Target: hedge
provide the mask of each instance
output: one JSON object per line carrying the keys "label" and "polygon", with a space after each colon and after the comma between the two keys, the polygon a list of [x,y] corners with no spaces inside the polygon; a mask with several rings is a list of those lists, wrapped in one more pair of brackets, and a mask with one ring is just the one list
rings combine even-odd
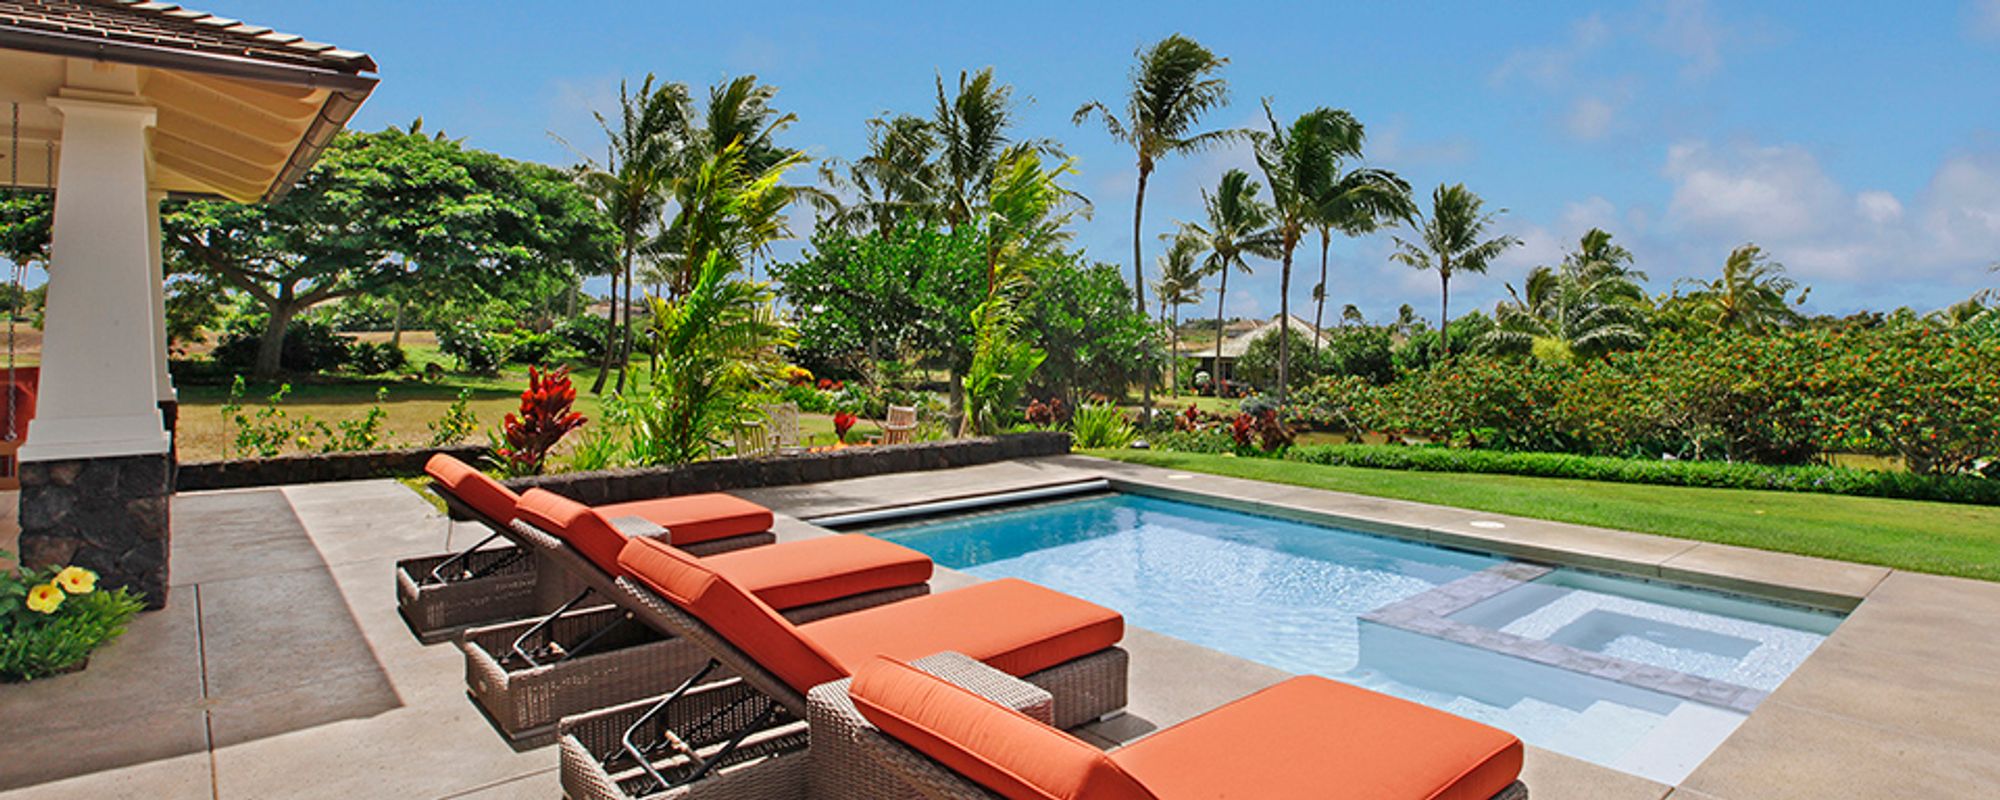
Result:
{"label": "hedge", "polygon": [[1316,445],[1290,448],[1283,459],[1316,464],[1419,471],[1500,474],[1680,486],[1822,493],[2000,506],[2000,480],[1969,476],[1944,476],[1820,466],[1770,466],[1738,462],[1652,460],[1545,453],[1383,445]]}

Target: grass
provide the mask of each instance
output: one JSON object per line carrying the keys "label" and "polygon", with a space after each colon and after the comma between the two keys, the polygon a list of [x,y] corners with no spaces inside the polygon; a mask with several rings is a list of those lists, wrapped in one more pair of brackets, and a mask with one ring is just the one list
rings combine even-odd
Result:
{"label": "grass", "polygon": [[1733,545],[1945,575],[2000,581],[2000,508],[1902,500],[1778,492],[1641,485],[1486,474],[1428,473],[1317,465],[1281,460],[1138,450],[1098,450],[1090,455],[1178,470],[1221,475]]}
{"label": "grass", "polygon": [[[291,379],[292,390],[281,407],[292,417],[309,417],[329,423],[363,418],[376,403],[376,390],[386,388],[383,447],[421,446],[432,436],[428,424],[440,418],[463,390],[472,390],[469,407],[480,423],[474,442],[486,442],[486,433],[499,425],[506,414],[518,409],[520,391],[526,386],[527,368],[511,364],[495,376],[473,376],[448,372],[444,379],[435,383],[391,377]],[[220,416],[228,395],[228,386],[183,384],[179,389],[180,415],[176,435],[181,459],[190,461],[224,458],[224,446],[234,438],[234,427]],[[592,365],[572,369],[572,379],[578,390],[577,410],[594,420],[603,414],[603,399],[588,392],[598,370]],[[425,364],[437,363],[449,369],[456,366],[430,343],[406,334],[404,346],[410,360],[409,372],[421,374]],[[800,414],[800,429],[809,444],[832,444],[835,440],[831,415]],[[247,414],[262,406],[279,384],[250,383],[242,401]],[[645,361],[637,360],[628,376],[628,392],[646,386]],[[879,433],[879,426],[864,420],[849,434],[852,439]]]}

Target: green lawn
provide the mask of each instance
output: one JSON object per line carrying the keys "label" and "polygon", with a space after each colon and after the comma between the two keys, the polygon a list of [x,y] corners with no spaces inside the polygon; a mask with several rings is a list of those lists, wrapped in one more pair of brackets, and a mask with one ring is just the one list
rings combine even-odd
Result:
{"label": "green lawn", "polygon": [[1413,472],[1315,465],[1280,460],[1137,450],[1096,450],[1091,455],[1185,471],[1201,472],[1712,542],[1986,580],[2000,580],[2000,507],[1994,507],[1799,493],[1656,486],[1500,475]]}

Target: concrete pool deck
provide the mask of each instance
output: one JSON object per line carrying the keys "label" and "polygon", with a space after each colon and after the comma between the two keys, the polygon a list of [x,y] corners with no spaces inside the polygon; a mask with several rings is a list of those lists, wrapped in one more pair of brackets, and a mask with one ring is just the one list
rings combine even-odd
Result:
{"label": "concrete pool deck", "polygon": [[[176,499],[173,592],[166,610],[145,615],[83,673],[0,690],[0,725],[11,734],[0,762],[0,798],[79,797],[226,798],[379,796],[501,798],[559,796],[553,747],[517,751],[507,746],[465,696],[461,658],[449,644],[419,645],[394,611],[392,565],[398,559],[439,552],[484,535],[475,525],[448,523],[423,499],[391,480],[185,494]],[[1102,477],[1134,491],[1198,494],[1308,518],[1340,517],[1358,526],[1513,555],[1670,578],[1854,610],[1848,620],[1678,788],[1531,748],[1525,776],[1536,798],[1729,800],[1969,795],[2000,782],[2000,585],[1212,476],[1181,478],[1171,471],[1075,456],[739,492],[781,512],[781,537],[821,535],[811,517]],[[1124,643],[1133,655],[1129,712],[1082,732],[1099,746],[1128,741],[1287,677],[1280,671],[1144,630],[1132,629]],[[945,570],[933,583],[940,590],[974,579]]]}

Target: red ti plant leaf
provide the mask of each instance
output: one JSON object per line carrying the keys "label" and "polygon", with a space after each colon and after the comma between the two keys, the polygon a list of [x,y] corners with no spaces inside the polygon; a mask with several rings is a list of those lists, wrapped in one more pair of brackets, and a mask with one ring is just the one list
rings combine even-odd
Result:
{"label": "red ti plant leaf", "polygon": [[563,437],[586,422],[586,418],[572,409],[576,396],[566,366],[545,372],[530,367],[528,387],[522,392],[519,412],[506,414],[502,426],[503,442],[495,450],[515,470],[531,474],[540,474],[550,453]]}

